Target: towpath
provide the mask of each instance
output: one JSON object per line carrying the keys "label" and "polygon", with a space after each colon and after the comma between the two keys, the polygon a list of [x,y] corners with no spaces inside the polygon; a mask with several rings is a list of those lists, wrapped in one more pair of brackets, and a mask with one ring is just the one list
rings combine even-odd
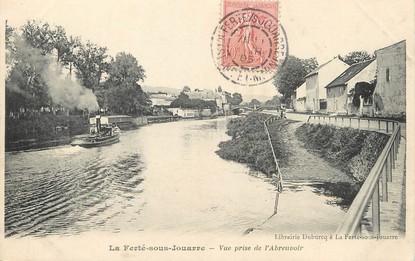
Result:
{"label": "towpath", "polygon": [[[392,181],[388,183],[388,195],[389,199],[388,202],[380,202],[380,208],[381,234],[392,235],[403,235],[405,230],[406,200],[406,196],[405,192],[406,188],[406,131],[406,124],[401,122],[401,133],[402,137],[399,146],[397,158],[395,162],[395,168],[392,172]],[[297,127],[308,120],[309,115],[305,114],[287,113],[287,118],[290,119],[300,121],[300,123],[294,124],[293,127]],[[362,230],[362,234],[370,234],[372,230],[371,224],[366,220],[371,220],[371,210],[369,206],[364,219]],[[304,166],[298,165],[299,172],[301,168],[306,168],[308,173],[310,173],[309,166]],[[300,150],[302,150],[301,146],[295,148]],[[350,126],[353,128],[357,128],[357,126]],[[293,135],[293,130],[289,132]],[[315,169],[312,173],[314,173]]]}

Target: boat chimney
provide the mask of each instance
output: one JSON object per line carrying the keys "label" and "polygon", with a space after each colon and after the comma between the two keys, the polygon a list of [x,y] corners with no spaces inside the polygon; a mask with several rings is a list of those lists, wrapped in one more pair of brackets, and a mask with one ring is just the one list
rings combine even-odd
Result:
{"label": "boat chimney", "polygon": [[101,123],[100,118],[101,120],[101,115],[97,114],[99,115],[96,115],[96,123],[97,133],[100,133],[101,127]]}

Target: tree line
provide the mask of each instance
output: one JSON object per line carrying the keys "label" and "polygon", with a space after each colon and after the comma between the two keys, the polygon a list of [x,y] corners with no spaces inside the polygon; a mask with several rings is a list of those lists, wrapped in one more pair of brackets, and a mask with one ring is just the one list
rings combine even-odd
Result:
{"label": "tree line", "polygon": [[151,102],[139,84],[146,76],[143,68],[132,54],[121,52],[114,57],[109,56],[107,48],[89,41],[83,41],[81,37],[69,35],[62,26],[57,26],[29,19],[21,28],[14,28],[6,24],[6,114],[18,114],[22,112],[28,112],[35,113],[45,109],[54,112],[58,109],[63,109],[67,111],[96,110],[100,108],[115,113],[135,115],[149,114]]}

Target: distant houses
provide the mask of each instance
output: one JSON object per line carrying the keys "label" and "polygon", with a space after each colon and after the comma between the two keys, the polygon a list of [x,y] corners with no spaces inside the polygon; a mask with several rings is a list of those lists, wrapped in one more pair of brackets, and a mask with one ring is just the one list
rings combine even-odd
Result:
{"label": "distant houses", "polygon": [[307,75],[306,76],[306,100],[305,102],[307,111],[318,112],[322,112],[326,111],[327,107],[327,95],[325,87],[336,77],[341,73],[346,70],[349,66],[337,57],[321,65],[316,69]]}
{"label": "distant houses", "polygon": [[169,94],[162,92],[158,92],[160,93],[153,93],[149,95],[149,99],[151,100],[152,104],[152,106],[156,106],[163,107],[163,106],[167,107],[177,98]]}
{"label": "distant houses", "polygon": [[[386,117],[405,117],[406,107],[406,41],[404,40],[389,46],[375,51],[376,58],[349,66],[337,58],[325,63],[309,74],[305,77],[305,81],[302,85],[298,87],[292,98],[294,110],[300,112],[323,113],[353,115],[360,115]],[[360,96],[360,101],[356,106],[356,92],[362,93],[362,88],[368,88],[363,90],[370,95],[367,97]]]}
{"label": "distant houses", "polygon": [[[210,117],[220,115],[231,115],[232,113],[230,102],[227,100],[226,95],[231,95],[228,93],[216,90],[197,89],[193,90],[195,91],[185,90],[182,92],[187,95],[189,100],[199,101],[201,100],[207,102],[210,104],[209,108],[205,107],[205,108],[188,107],[184,106],[171,107],[173,101],[178,98],[165,93],[160,93],[150,94],[149,97],[152,102],[153,110],[153,114],[161,114],[161,110],[167,111],[171,114],[183,117],[184,118],[191,118]],[[217,108],[213,109],[212,110],[212,106]]]}

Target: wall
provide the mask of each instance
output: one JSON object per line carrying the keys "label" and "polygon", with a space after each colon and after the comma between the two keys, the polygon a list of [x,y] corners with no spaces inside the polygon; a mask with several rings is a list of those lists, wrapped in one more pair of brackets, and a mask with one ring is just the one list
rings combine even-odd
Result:
{"label": "wall", "polygon": [[[406,113],[406,42],[402,41],[391,46],[375,51],[377,58],[377,83],[374,94],[374,104],[375,116],[390,117],[403,117]],[[389,77],[387,80],[387,70],[389,70]]]}
{"label": "wall", "polygon": [[148,124],[147,119],[147,117],[141,116],[142,117],[137,117],[132,119],[133,123],[133,126],[139,126],[146,125]]}
{"label": "wall", "polygon": [[318,98],[321,99],[326,99],[327,97],[326,89],[325,87],[341,74],[350,67],[348,65],[337,58],[335,58],[327,64],[320,69],[318,73],[319,81],[319,89]]}
{"label": "wall", "polygon": [[342,86],[338,86],[327,88],[327,112],[335,112],[341,114],[346,114],[347,112],[347,86],[345,85],[340,85]]}
{"label": "wall", "polygon": [[374,80],[376,76],[376,71],[377,65],[376,60],[368,65],[361,71],[346,83],[346,85],[327,88],[327,112],[336,112],[340,114],[354,114],[358,113],[358,108],[356,109],[352,108],[351,100],[347,96],[351,89],[355,87],[356,83],[361,82],[365,82],[369,83]]}
{"label": "wall", "polygon": [[309,111],[317,111],[319,108],[317,101],[318,89],[318,74],[313,75],[306,78],[306,110]]}

